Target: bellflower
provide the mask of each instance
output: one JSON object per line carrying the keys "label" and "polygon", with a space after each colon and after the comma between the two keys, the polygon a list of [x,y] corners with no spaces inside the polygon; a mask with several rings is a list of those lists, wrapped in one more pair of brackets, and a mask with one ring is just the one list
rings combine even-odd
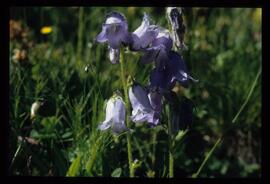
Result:
{"label": "bellflower", "polygon": [[106,105],[106,117],[104,121],[99,125],[99,129],[101,130],[105,130],[109,128],[111,128],[114,133],[118,134],[124,131],[128,130],[124,122],[125,122],[125,106],[123,101],[121,97],[116,95],[115,95],[109,99]]}
{"label": "bellflower", "polygon": [[112,12],[106,16],[105,23],[103,23],[102,27],[102,31],[96,38],[97,42],[104,43],[104,42],[108,42],[109,46],[114,49],[119,49],[121,43],[128,44],[130,41],[130,37],[128,31],[128,25],[125,16],[117,12]]}
{"label": "bellflower", "polygon": [[192,82],[197,82],[199,81],[193,78],[193,77],[188,74],[187,68],[185,62],[182,57],[181,55],[174,51],[171,51],[170,54],[170,59],[168,63],[168,69],[172,75],[171,82],[177,81],[185,87],[188,85],[189,80],[194,81]]}
{"label": "bellflower", "polygon": [[147,92],[143,87],[138,84],[134,84],[130,87],[129,92],[129,98],[133,109],[132,112],[131,120],[136,123],[139,123],[147,121],[150,125],[157,125],[159,122],[159,116],[157,112],[155,112],[155,111],[151,105]]}
{"label": "bellflower", "polygon": [[172,48],[173,42],[170,36],[170,34],[168,30],[160,27],[159,26],[157,30],[158,32],[157,37],[153,40],[150,47],[145,49],[144,51],[144,55],[141,58],[141,62],[145,64],[148,63],[155,61],[156,67],[160,69],[164,67],[164,65],[169,58],[168,54],[169,52]]}
{"label": "bellflower", "polygon": [[158,33],[157,26],[153,25],[150,25],[150,22],[149,17],[145,12],[144,15],[143,20],[141,24],[131,35],[132,37],[131,50],[136,51],[144,49],[157,37]]}
{"label": "bellflower", "polygon": [[185,44],[184,43],[185,26],[183,23],[182,11],[181,8],[173,7],[168,7],[166,11],[167,15],[167,16],[172,27],[173,35],[173,39],[176,46],[176,47],[181,49],[185,49],[187,48]]}
{"label": "bellflower", "polygon": [[157,87],[163,92],[167,91],[172,89],[177,81],[183,86],[187,88],[189,80],[192,80],[193,82],[197,82],[197,80],[193,78],[188,74],[187,69],[185,62],[182,58],[181,55],[174,51],[170,51],[169,54],[169,59],[167,63],[166,61],[164,68],[161,70],[156,69],[158,68],[153,69],[150,75],[150,87]]}

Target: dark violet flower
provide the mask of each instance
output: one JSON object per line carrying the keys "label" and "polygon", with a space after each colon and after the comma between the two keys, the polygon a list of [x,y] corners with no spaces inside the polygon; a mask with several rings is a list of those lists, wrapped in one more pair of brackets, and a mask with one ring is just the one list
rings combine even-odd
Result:
{"label": "dark violet flower", "polygon": [[130,37],[128,31],[128,26],[125,16],[117,12],[113,12],[109,14],[106,17],[105,23],[103,23],[102,27],[102,31],[96,38],[97,41],[101,43],[108,42],[109,46],[114,49],[119,49],[121,43],[128,44],[130,41]]}
{"label": "dark violet flower", "polygon": [[[151,105],[152,102],[152,104],[156,103],[157,106],[159,104],[155,102],[157,99],[152,98],[152,100],[149,99],[147,92],[141,85],[137,84],[133,84],[129,89],[129,98],[133,109],[132,112],[131,120],[136,123],[139,123],[147,121],[150,125],[157,125],[159,122],[159,114],[154,109]],[[159,107],[155,107],[156,109],[160,109]]]}
{"label": "dark violet flower", "polygon": [[152,41],[152,43],[150,47],[145,49],[144,51],[144,55],[141,58],[141,62],[145,64],[155,61],[156,67],[160,69],[160,68],[164,67],[165,64],[169,58],[168,54],[169,52],[172,48],[173,42],[170,36],[170,34],[168,30],[160,27],[156,30],[158,30],[158,34],[156,38]]}
{"label": "dark violet flower", "polygon": [[173,88],[177,80],[182,86],[187,87],[189,80],[191,80],[195,82],[198,82],[188,74],[187,69],[185,62],[182,58],[181,55],[174,51],[170,51],[169,54],[169,59],[167,63],[166,61],[165,67],[160,70],[156,68],[152,70],[151,74],[150,75],[150,87],[155,87],[159,88],[162,92],[164,92]]}
{"label": "dark violet flower", "polygon": [[120,53],[120,49],[114,49],[110,47],[109,48],[109,57],[110,61],[114,64],[119,63]]}
{"label": "dark violet flower", "polygon": [[128,130],[124,122],[125,122],[125,106],[123,101],[121,97],[117,95],[115,95],[109,99],[106,105],[106,116],[105,121],[104,121],[99,125],[99,129],[101,130],[105,130],[109,128],[111,128],[113,132],[114,133],[118,134],[124,131]]}
{"label": "dark violet flower", "polygon": [[177,47],[178,48],[182,49],[186,49],[187,48],[184,42],[185,26],[183,22],[182,12],[181,8],[173,7],[168,7],[166,11],[169,21],[172,27],[173,34],[173,38],[174,42]]}
{"label": "dark violet flower", "polygon": [[156,113],[157,116],[161,114],[162,108],[162,93],[157,89],[151,89],[148,95],[148,97],[150,101],[150,103],[152,107]]}
{"label": "dark violet flower", "polygon": [[185,62],[182,57],[181,55],[174,51],[171,51],[170,54],[170,59],[167,66],[168,66],[168,69],[172,75],[171,82],[177,81],[185,87],[188,85],[189,80],[194,81],[192,82],[197,82],[199,81],[195,79],[188,74],[187,68]]}
{"label": "dark violet flower", "polygon": [[174,84],[175,83],[171,82],[172,75],[166,66],[164,69],[160,70],[157,68],[155,68],[151,71],[150,76],[150,88],[156,88],[163,93],[172,88]]}
{"label": "dark violet flower", "polygon": [[157,26],[153,25],[150,25],[150,22],[149,17],[145,12],[144,15],[143,20],[140,26],[131,34],[132,38],[131,50],[137,51],[138,50],[144,49],[149,46],[150,43],[157,37],[158,33]]}

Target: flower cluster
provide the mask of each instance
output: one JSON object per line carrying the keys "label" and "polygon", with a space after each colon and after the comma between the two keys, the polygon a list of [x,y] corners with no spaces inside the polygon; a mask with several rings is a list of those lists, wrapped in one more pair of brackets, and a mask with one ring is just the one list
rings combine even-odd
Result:
{"label": "flower cluster", "polygon": [[[151,25],[149,16],[145,13],[144,14],[141,24],[135,31],[131,32],[128,31],[128,24],[124,15],[117,12],[113,12],[107,15],[102,26],[102,32],[96,37],[96,41],[102,43],[108,43],[109,51],[109,58],[112,63],[115,64],[119,63],[120,53],[120,47],[123,46],[128,47],[130,51],[143,53],[139,61],[144,64],[154,63],[155,67],[151,72],[149,77],[150,81],[149,85],[145,87],[136,82],[134,82],[129,89],[128,94],[132,107],[132,116],[129,118],[135,123],[147,122],[152,126],[158,125],[160,121],[164,94],[171,90],[178,81],[182,86],[187,87],[190,81],[196,81],[188,72],[185,62],[180,54],[172,50],[174,43],[178,49],[184,48],[183,35],[185,30],[182,20],[178,17],[182,13],[176,8],[167,8],[167,12],[172,28],[172,34],[169,30],[157,25]],[[117,97],[116,101],[111,99],[107,102],[106,119],[100,126],[100,130],[104,130],[113,125],[117,125],[116,132],[122,132],[118,129],[127,129],[124,125],[124,117],[125,111],[124,104],[121,97]]]}

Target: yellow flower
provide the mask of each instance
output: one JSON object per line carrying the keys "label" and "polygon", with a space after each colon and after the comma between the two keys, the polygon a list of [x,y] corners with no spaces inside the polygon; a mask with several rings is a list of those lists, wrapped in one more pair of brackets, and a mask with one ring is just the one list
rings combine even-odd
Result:
{"label": "yellow flower", "polygon": [[50,26],[45,26],[43,27],[42,27],[40,31],[42,35],[43,34],[50,34],[52,31],[52,27]]}

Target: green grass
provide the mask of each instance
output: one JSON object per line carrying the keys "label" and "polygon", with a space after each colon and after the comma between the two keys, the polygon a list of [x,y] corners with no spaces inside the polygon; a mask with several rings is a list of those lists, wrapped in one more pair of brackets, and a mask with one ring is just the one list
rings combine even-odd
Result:
{"label": "green grass", "polygon": [[[11,164],[9,170],[12,175],[57,176],[98,176],[129,177],[130,173],[128,158],[126,133],[115,136],[109,131],[101,132],[96,128],[105,118],[105,103],[117,88],[124,95],[120,65],[114,65],[110,63],[106,44],[98,44],[93,42],[96,35],[100,32],[105,14],[115,9],[127,17],[130,32],[134,30],[140,25],[144,11],[150,15],[154,23],[167,27],[168,25],[163,8],[139,7],[123,7],[43,8],[34,8],[11,8],[11,18],[20,22],[29,29],[26,43],[33,41],[33,47],[26,47],[23,39],[10,39],[10,130],[10,148]],[[189,49],[182,53],[191,74],[201,81],[191,85],[186,89],[177,87],[177,95],[179,102],[187,96],[195,105],[193,126],[187,131],[177,134],[170,151],[173,162],[170,166],[168,135],[168,112],[163,112],[162,126],[150,129],[144,125],[135,126],[131,121],[130,139],[134,164],[136,177],[192,177],[195,172],[196,177],[261,177],[261,171],[261,74],[261,9],[243,8],[184,8],[187,31],[185,41]],[[140,53],[124,53],[125,76],[130,75],[143,85],[147,85],[150,72],[153,66],[139,63]],[[30,110],[33,102],[45,98],[46,103],[42,114],[30,120]],[[28,58],[26,64],[14,63],[12,56],[15,48],[26,49]],[[45,25],[53,26],[52,34],[42,36],[38,31]],[[37,145],[17,139],[19,136],[28,137],[38,141]],[[215,142],[223,137],[221,144]],[[86,65],[90,69],[85,72]]]}

